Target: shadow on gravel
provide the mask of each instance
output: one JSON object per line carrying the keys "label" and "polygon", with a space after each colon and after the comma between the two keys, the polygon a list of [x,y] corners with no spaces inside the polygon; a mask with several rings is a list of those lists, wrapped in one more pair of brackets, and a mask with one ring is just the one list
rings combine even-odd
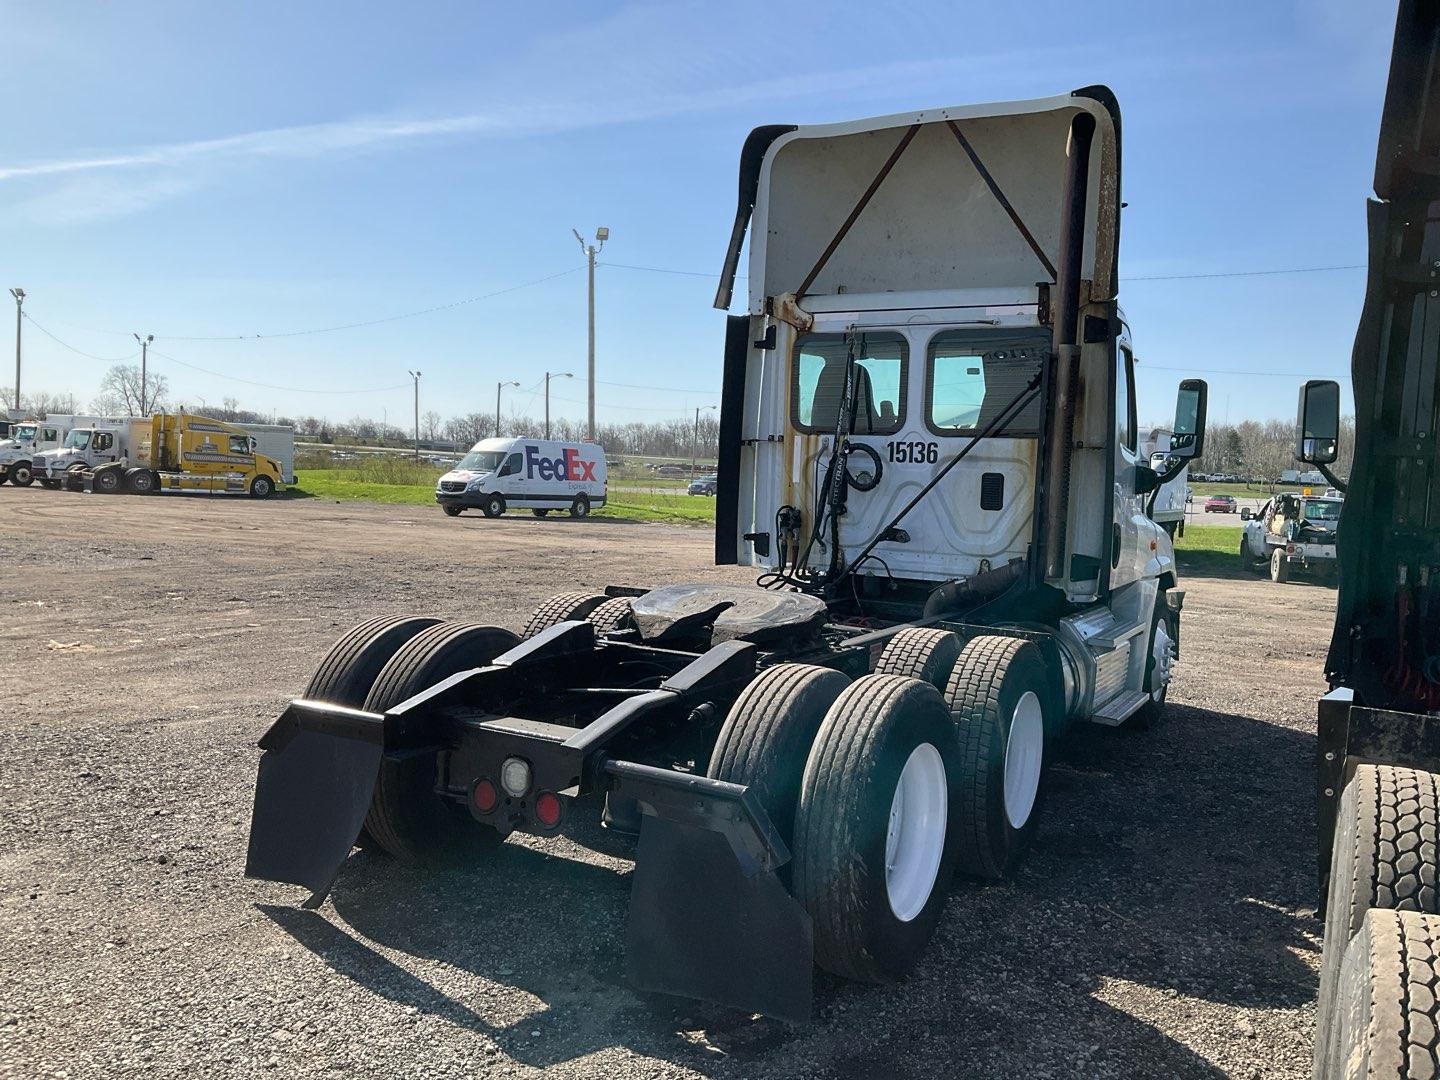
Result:
{"label": "shadow on gravel", "polygon": [[[1051,768],[1036,846],[1013,881],[956,883],[932,947],[913,976],[892,987],[860,986],[817,974],[815,1022],[801,1029],[697,1002],[638,995],[622,983],[629,874],[515,844],[504,845],[485,866],[435,876],[360,853],[351,858],[331,895],[339,923],[317,913],[265,906],[264,913],[337,972],[374,993],[484,1036],[515,1060],[541,1069],[616,1046],[714,1076],[823,1075],[838,1077],[966,1075],[1025,1075],[1223,1076],[1193,1045],[1221,1046],[1256,1034],[1232,1027],[1237,1009],[1276,1010],[1305,1005],[1315,997],[1314,975],[1303,957],[1319,947],[1314,908],[1313,735],[1248,717],[1174,705],[1168,719],[1146,731],[1078,727]],[[459,1000],[381,954],[377,945],[498,983],[494,998]],[[573,832],[576,841],[625,856],[628,842],[586,824]],[[1292,1016],[1283,1035],[1298,1045],[1307,1035]],[[1188,1047],[1166,1033],[1184,1029]]]}

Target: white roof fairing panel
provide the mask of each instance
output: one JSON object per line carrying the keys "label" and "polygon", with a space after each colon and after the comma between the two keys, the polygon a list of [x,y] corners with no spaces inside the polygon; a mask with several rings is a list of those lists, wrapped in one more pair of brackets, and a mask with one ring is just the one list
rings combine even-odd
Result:
{"label": "white roof fairing panel", "polygon": [[933,293],[940,304],[946,294],[977,289],[1034,290],[1035,283],[1054,279],[957,140],[947,121],[954,122],[1052,264],[1060,262],[1060,225],[1070,124],[1078,112],[1090,112],[1096,122],[1088,195],[1082,277],[1095,281],[1095,299],[1111,295],[1119,199],[1119,147],[1115,116],[1096,97],[1065,95],[1047,99],[934,110],[837,124],[802,126],[775,139],[765,154],[751,224],[750,311],[762,312],[766,298],[797,291],[913,124],[918,131],[805,292],[808,296],[844,294],[851,299],[890,293]]}

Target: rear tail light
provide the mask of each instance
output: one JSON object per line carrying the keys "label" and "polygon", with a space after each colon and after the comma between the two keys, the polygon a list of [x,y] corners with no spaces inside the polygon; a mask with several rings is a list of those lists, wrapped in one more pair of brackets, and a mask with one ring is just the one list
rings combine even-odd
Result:
{"label": "rear tail light", "polygon": [[556,794],[549,792],[542,792],[537,797],[534,804],[534,813],[541,825],[547,828],[553,828],[559,823],[562,813],[561,802]]}
{"label": "rear tail light", "polygon": [[495,810],[499,802],[499,793],[494,783],[487,778],[482,778],[476,782],[472,790],[472,800],[476,810],[483,814],[487,814]]}

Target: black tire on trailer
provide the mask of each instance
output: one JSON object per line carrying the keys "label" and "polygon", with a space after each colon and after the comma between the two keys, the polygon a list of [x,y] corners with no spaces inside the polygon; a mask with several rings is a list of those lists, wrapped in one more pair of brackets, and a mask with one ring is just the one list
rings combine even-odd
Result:
{"label": "black tire on trailer", "polygon": [[[793,846],[795,813],[807,760],[816,735],[830,707],[851,682],[840,671],[818,666],[787,663],[768,668],[749,684],[730,708],[713,749],[706,775],[711,778],[752,787],[786,846]],[[781,868],[782,878],[787,878],[792,863]]]}
{"label": "black tire on trailer", "polygon": [[93,482],[93,489],[96,493],[107,494],[114,494],[119,492],[123,485],[123,474],[119,468],[103,468],[95,472]]}
{"label": "black tire on trailer", "polygon": [[551,511],[547,508],[532,508],[531,512],[534,517],[539,518],[546,518]]}
{"label": "black tire on trailer", "polygon": [[562,622],[585,619],[608,599],[602,594],[577,592],[556,595],[541,604],[530,617],[521,633],[522,639],[529,639],[542,631]]}
{"label": "black tire on trailer", "polygon": [[34,479],[33,469],[30,462],[22,461],[11,465],[8,471],[8,479],[12,485],[22,487],[29,487]]}
{"label": "black tire on trailer", "polygon": [[1435,849],[1440,840],[1440,777],[1426,771],[1361,763],[1343,791],[1337,812],[1327,896],[1317,1020],[1317,1054],[1323,1058],[1328,1028],[1326,1024],[1347,945],[1361,927],[1368,909],[1409,910],[1440,916],[1440,858]]}
{"label": "black tire on trailer", "polygon": [[124,479],[127,490],[136,494],[150,494],[158,490],[159,485],[155,474],[147,469],[137,468],[127,472]]}
{"label": "black tire on trailer", "polygon": [[1314,1074],[1317,1079],[1429,1077],[1440,1075],[1440,956],[1440,918],[1423,913],[1370,910],[1345,951],[1337,983],[1334,1007],[1328,1018],[1320,1017],[1319,1023],[1328,1027],[1323,1043],[1317,1041]]}
{"label": "black tire on trailer", "polygon": [[[473,819],[468,809],[434,794],[434,768],[390,770],[382,763],[364,830],[390,855],[409,861],[429,861],[464,855],[495,846],[504,839],[498,831]],[[513,633],[498,627],[459,623],[441,623],[422,630],[401,647],[382,668],[365,698],[364,709],[382,713],[451,675],[489,662],[519,641]]]}
{"label": "black tire on trailer", "polygon": [[622,596],[608,599],[594,608],[585,618],[595,626],[596,635],[619,632],[633,627],[632,604],[631,598]]}
{"label": "black tire on trailer", "polygon": [[954,632],[928,628],[910,627],[893,636],[886,645],[874,671],[878,674],[891,674],[920,679],[943,691],[961,651],[962,642]]}
{"label": "black tire on trailer", "polygon": [[931,936],[941,911],[951,867],[956,785],[960,778],[960,761],[954,726],[936,689],[918,680],[872,673],[854,682],[839,695],[825,716],[807,758],[795,820],[791,890],[813,919],[815,963],[836,975],[866,982],[888,982],[903,976],[915,965]]}
{"label": "black tire on trailer", "polygon": [[584,518],[589,516],[590,510],[590,502],[587,494],[581,493],[576,496],[569,509],[569,515],[573,518]]}
{"label": "black tire on trailer", "polygon": [[961,780],[955,797],[958,817],[956,844],[959,871],[990,879],[1003,878],[1014,868],[1033,836],[1043,801],[1043,774],[1047,761],[1045,732],[1054,728],[1053,718],[1060,707],[1055,681],[1038,646],[1024,639],[987,635],[972,639],[961,652],[944,694],[956,727],[961,753]]}
{"label": "black tire on trailer", "polygon": [[1276,546],[1272,551],[1269,570],[1270,579],[1276,583],[1286,583],[1289,579],[1289,563],[1283,547]]}
{"label": "black tire on trailer", "polygon": [[444,505],[442,508],[446,516],[457,517],[461,515],[463,508],[456,505]]}
{"label": "black tire on trailer", "polygon": [[493,493],[484,497],[482,505],[482,512],[486,517],[493,518],[501,516],[505,513],[506,502],[503,496],[497,493]]}

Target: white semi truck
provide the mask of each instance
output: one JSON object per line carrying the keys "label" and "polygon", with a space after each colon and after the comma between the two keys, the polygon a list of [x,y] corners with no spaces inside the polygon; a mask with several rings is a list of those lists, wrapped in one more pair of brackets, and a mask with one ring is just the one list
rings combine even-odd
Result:
{"label": "white semi truck", "polygon": [[99,424],[121,423],[122,419],[68,414],[51,414],[40,420],[28,419],[15,422],[11,427],[9,438],[0,442],[0,484],[7,480],[16,486],[29,486],[34,480],[34,459],[39,452],[59,448],[73,428]]}
{"label": "white semi truck", "polygon": [[1140,448],[1130,334],[1116,302],[1121,153],[1118,104],[1105,87],[1045,99],[922,111],[847,123],[756,128],[741,151],[740,198],[716,304],[727,309],[749,230],[748,310],[728,317],[722,384],[715,559],[757,568],[754,586],[703,583],[568,593],[545,602],[517,635],[500,628],[409,616],[373,619],[345,635],[262,740],[246,874],[305,886],[318,904],[362,832],[370,849],[403,859],[482,858],[513,831],[547,836],[600,803],[608,827],[638,832],[627,967],[633,984],[796,1020],[809,1017],[815,965],[850,980],[890,982],[916,964],[942,916],[951,871],[998,879],[1016,868],[1040,822],[1045,773],[1067,724],[1141,721],[1162,711],[1178,654],[1182,594],[1169,533],[1147,513],[1152,496],[1203,449],[1206,385],[1183,381],[1168,454],[1159,470]]}

